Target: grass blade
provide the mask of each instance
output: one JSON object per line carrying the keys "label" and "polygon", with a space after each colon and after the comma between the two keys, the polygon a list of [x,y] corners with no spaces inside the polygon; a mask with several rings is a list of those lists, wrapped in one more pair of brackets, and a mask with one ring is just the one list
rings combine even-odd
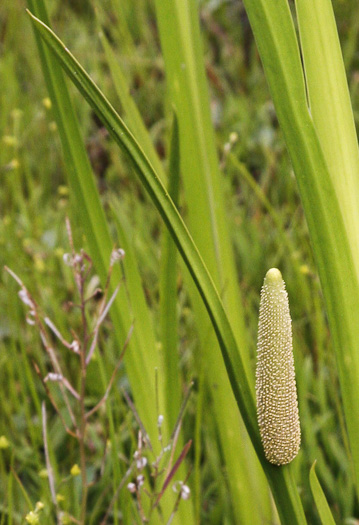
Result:
{"label": "grass blade", "polygon": [[[359,260],[359,154],[357,137],[344,65],[331,1],[325,0],[319,0],[314,3],[307,0],[297,0],[296,4],[301,47],[304,60],[305,76],[311,114],[333,183],[338,198],[348,235],[352,241],[351,246],[357,260]],[[312,53],[313,47],[317,51]],[[359,276],[359,264],[357,270]]]}
{"label": "grass blade", "polygon": [[[177,326],[177,273],[176,269],[177,251],[176,246],[171,237],[167,229],[163,232],[161,262],[160,293],[161,300],[160,303],[160,310],[161,340],[163,347],[164,360],[167,372],[166,375],[166,393],[165,395],[168,407],[167,412],[170,419],[170,428],[173,429],[181,406],[181,385],[179,379],[179,368]],[[176,115],[174,115],[173,121],[170,153],[169,170],[169,184],[168,191],[176,207],[177,206],[179,193],[180,167],[178,124]]]}
{"label": "grass blade", "polygon": [[100,31],[100,38],[110,70],[116,93],[120,100],[123,109],[125,113],[126,121],[130,130],[135,134],[143,148],[150,161],[153,165],[157,173],[161,176],[161,180],[166,181],[166,176],[162,164],[152,143],[150,135],[145,125],[137,107],[130,93],[130,89],[126,77],[117,60],[105,34]]}
{"label": "grass blade", "polygon": [[310,474],[309,476],[311,489],[321,521],[323,525],[336,525],[333,517],[329,506],[324,493],[318,479],[316,474],[315,469],[316,462],[314,462],[310,470]]}

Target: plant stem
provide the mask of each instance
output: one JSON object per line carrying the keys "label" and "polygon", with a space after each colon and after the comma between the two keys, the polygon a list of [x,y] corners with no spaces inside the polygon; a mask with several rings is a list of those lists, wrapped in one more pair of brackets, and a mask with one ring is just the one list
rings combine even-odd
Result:
{"label": "plant stem", "polygon": [[[82,489],[81,512],[81,523],[84,524],[86,515],[88,486],[87,482],[86,465],[85,435],[86,429],[86,421],[85,408],[84,397],[85,391],[86,373],[86,369],[82,369],[81,372],[80,410],[81,412],[80,431],[79,436],[80,458],[81,467]],[[81,367],[82,365],[82,356],[81,358]]]}
{"label": "plant stem", "polygon": [[83,332],[83,343],[81,346],[80,356],[81,362],[81,373],[80,396],[80,421],[79,436],[80,458],[81,470],[82,488],[81,511],[81,515],[80,520],[83,525],[85,524],[87,505],[88,488],[86,468],[86,455],[85,438],[87,422],[85,404],[86,380],[86,374],[87,370],[86,359],[87,341],[88,337],[87,332],[87,324],[85,308],[84,285],[83,275],[81,275],[79,288],[81,300],[81,309]]}

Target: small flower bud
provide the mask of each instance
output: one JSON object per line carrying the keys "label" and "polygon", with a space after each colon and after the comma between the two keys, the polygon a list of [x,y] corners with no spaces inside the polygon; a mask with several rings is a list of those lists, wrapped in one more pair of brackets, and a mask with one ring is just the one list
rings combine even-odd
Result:
{"label": "small flower bud", "polygon": [[135,493],[136,491],[136,487],[135,483],[131,482],[129,484],[128,482],[127,489],[130,491],[128,492]]}
{"label": "small flower bud", "polygon": [[188,500],[190,496],[190,489],[187,485],[183,484],[182,486],[181,493],[181,498],[184,500]]}
{"label": "small flower bud", "polygon": [[37,513],[33,511],[30,511],[25,517],[26,522],[30,524],[31,525],[36,525],[40,523],[39,518]]}
{"label": "small flower bud", "polygon": [[0,435],[0,449],[5,449],[9,448],[10,444],[6,436],[2,435],[1,437]]}
{"label": "small flower bud", "polygon": [[73,258],[71,254],[67,253],[66,252],[63,256],[63,260],[64,264],[70,267],[74,266],[73,265]]}
{"label": "small flower bud", "polygon": [[123,260],[125,256],[125,252],[122,248],[118,248],[120,249],[113,250],[111,254],[110,263],[111,267],[112,266],[116,263],[115,262]]}
{"label": "small flower bud", "polygon": [[27,292],[25,289],[21,289],[18,293],[18,295],[21,300],[24,304],[28,306],[32,309],[34,309],[34,305]]}
{"label": "small flower bud", "polygon": [[179,491],[181,499],[186,500],[188,500],[190,496],[190,488],[181,481],[177,481],[173,486],[172,488],[174,492],[178,493]]}
{"label": "small flower bud", "polygon": [[39,500],[36,504],[35,508],[35,512],[39,512],[43,510],[44,506],[44,503],[40,501]]}
{"label": "small flower bud", "polygon": [[48,381],[61,382],[63,378],[64,377],[60,374],[51,372],[49,373],[48,373],[44,380],[46,382]]}
{"label": "small flower bud", "polygon": [[79,344],[77,340],[73,340],[73,341],[70,346],[71,350],[75,353],[78,354],[80,353],[79,348]]}
{"label": "small flower bud", "polygon": [[238,140],[239,136],[238,138],[238,133],[236,132],[231,132],[229,136],[229,141],[231,144],[235,144]]}
{"label": "small flower bud", "polygon": [[136,464],[138,470],[142,470],[147,464],[147,458],[143,457],[137,459]]}
{"label": "small flower bud", "polygon": [[51,99],[48,97],[47,97],[43,99],[42,102],[44,106],[47,110],[50,110],[52,106]]}
{"label": "small flower bud", "polygon": [[145,480],[144,476],[141,474],[142,475],[138,475],[136,478],[137,487],[139,488],[144,484],[144,480]]}
{"label": "small flower bud", "polygon": [[81,474],[81,471],[78,465],[76,464],[74,464],[71,469],[70,472],[73,477],[77,476]]}

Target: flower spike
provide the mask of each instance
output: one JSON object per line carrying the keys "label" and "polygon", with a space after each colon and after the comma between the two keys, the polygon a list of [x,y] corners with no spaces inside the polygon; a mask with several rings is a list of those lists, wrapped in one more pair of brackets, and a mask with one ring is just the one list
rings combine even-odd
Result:
{"label": "flower spike", "polygon": [[291,321],[288,298],[281,272],[277,268],[272,268],[267,272],[261,292],[258,333],[256,381],[257,414],[262,443],[267,460],[276,465],[284,465],[293,460],[299,451],[301,435],[299,418],[293,354]]}

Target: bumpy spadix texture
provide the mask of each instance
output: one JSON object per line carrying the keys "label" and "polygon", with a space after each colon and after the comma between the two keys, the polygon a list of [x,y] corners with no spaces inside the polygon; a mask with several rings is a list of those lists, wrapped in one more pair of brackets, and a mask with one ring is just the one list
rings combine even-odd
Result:
{"label": "bumpy spadix texture", "polygon": [[300,445],[300,428],[295,377],[292,343],[292,333],[288,297],[280,271],[274,268],[267,272],[261,292],[258,334],[256,382],[257,412],[259,428],[266,458],[273,464],[282,465],[290,462],[297,455]]}

